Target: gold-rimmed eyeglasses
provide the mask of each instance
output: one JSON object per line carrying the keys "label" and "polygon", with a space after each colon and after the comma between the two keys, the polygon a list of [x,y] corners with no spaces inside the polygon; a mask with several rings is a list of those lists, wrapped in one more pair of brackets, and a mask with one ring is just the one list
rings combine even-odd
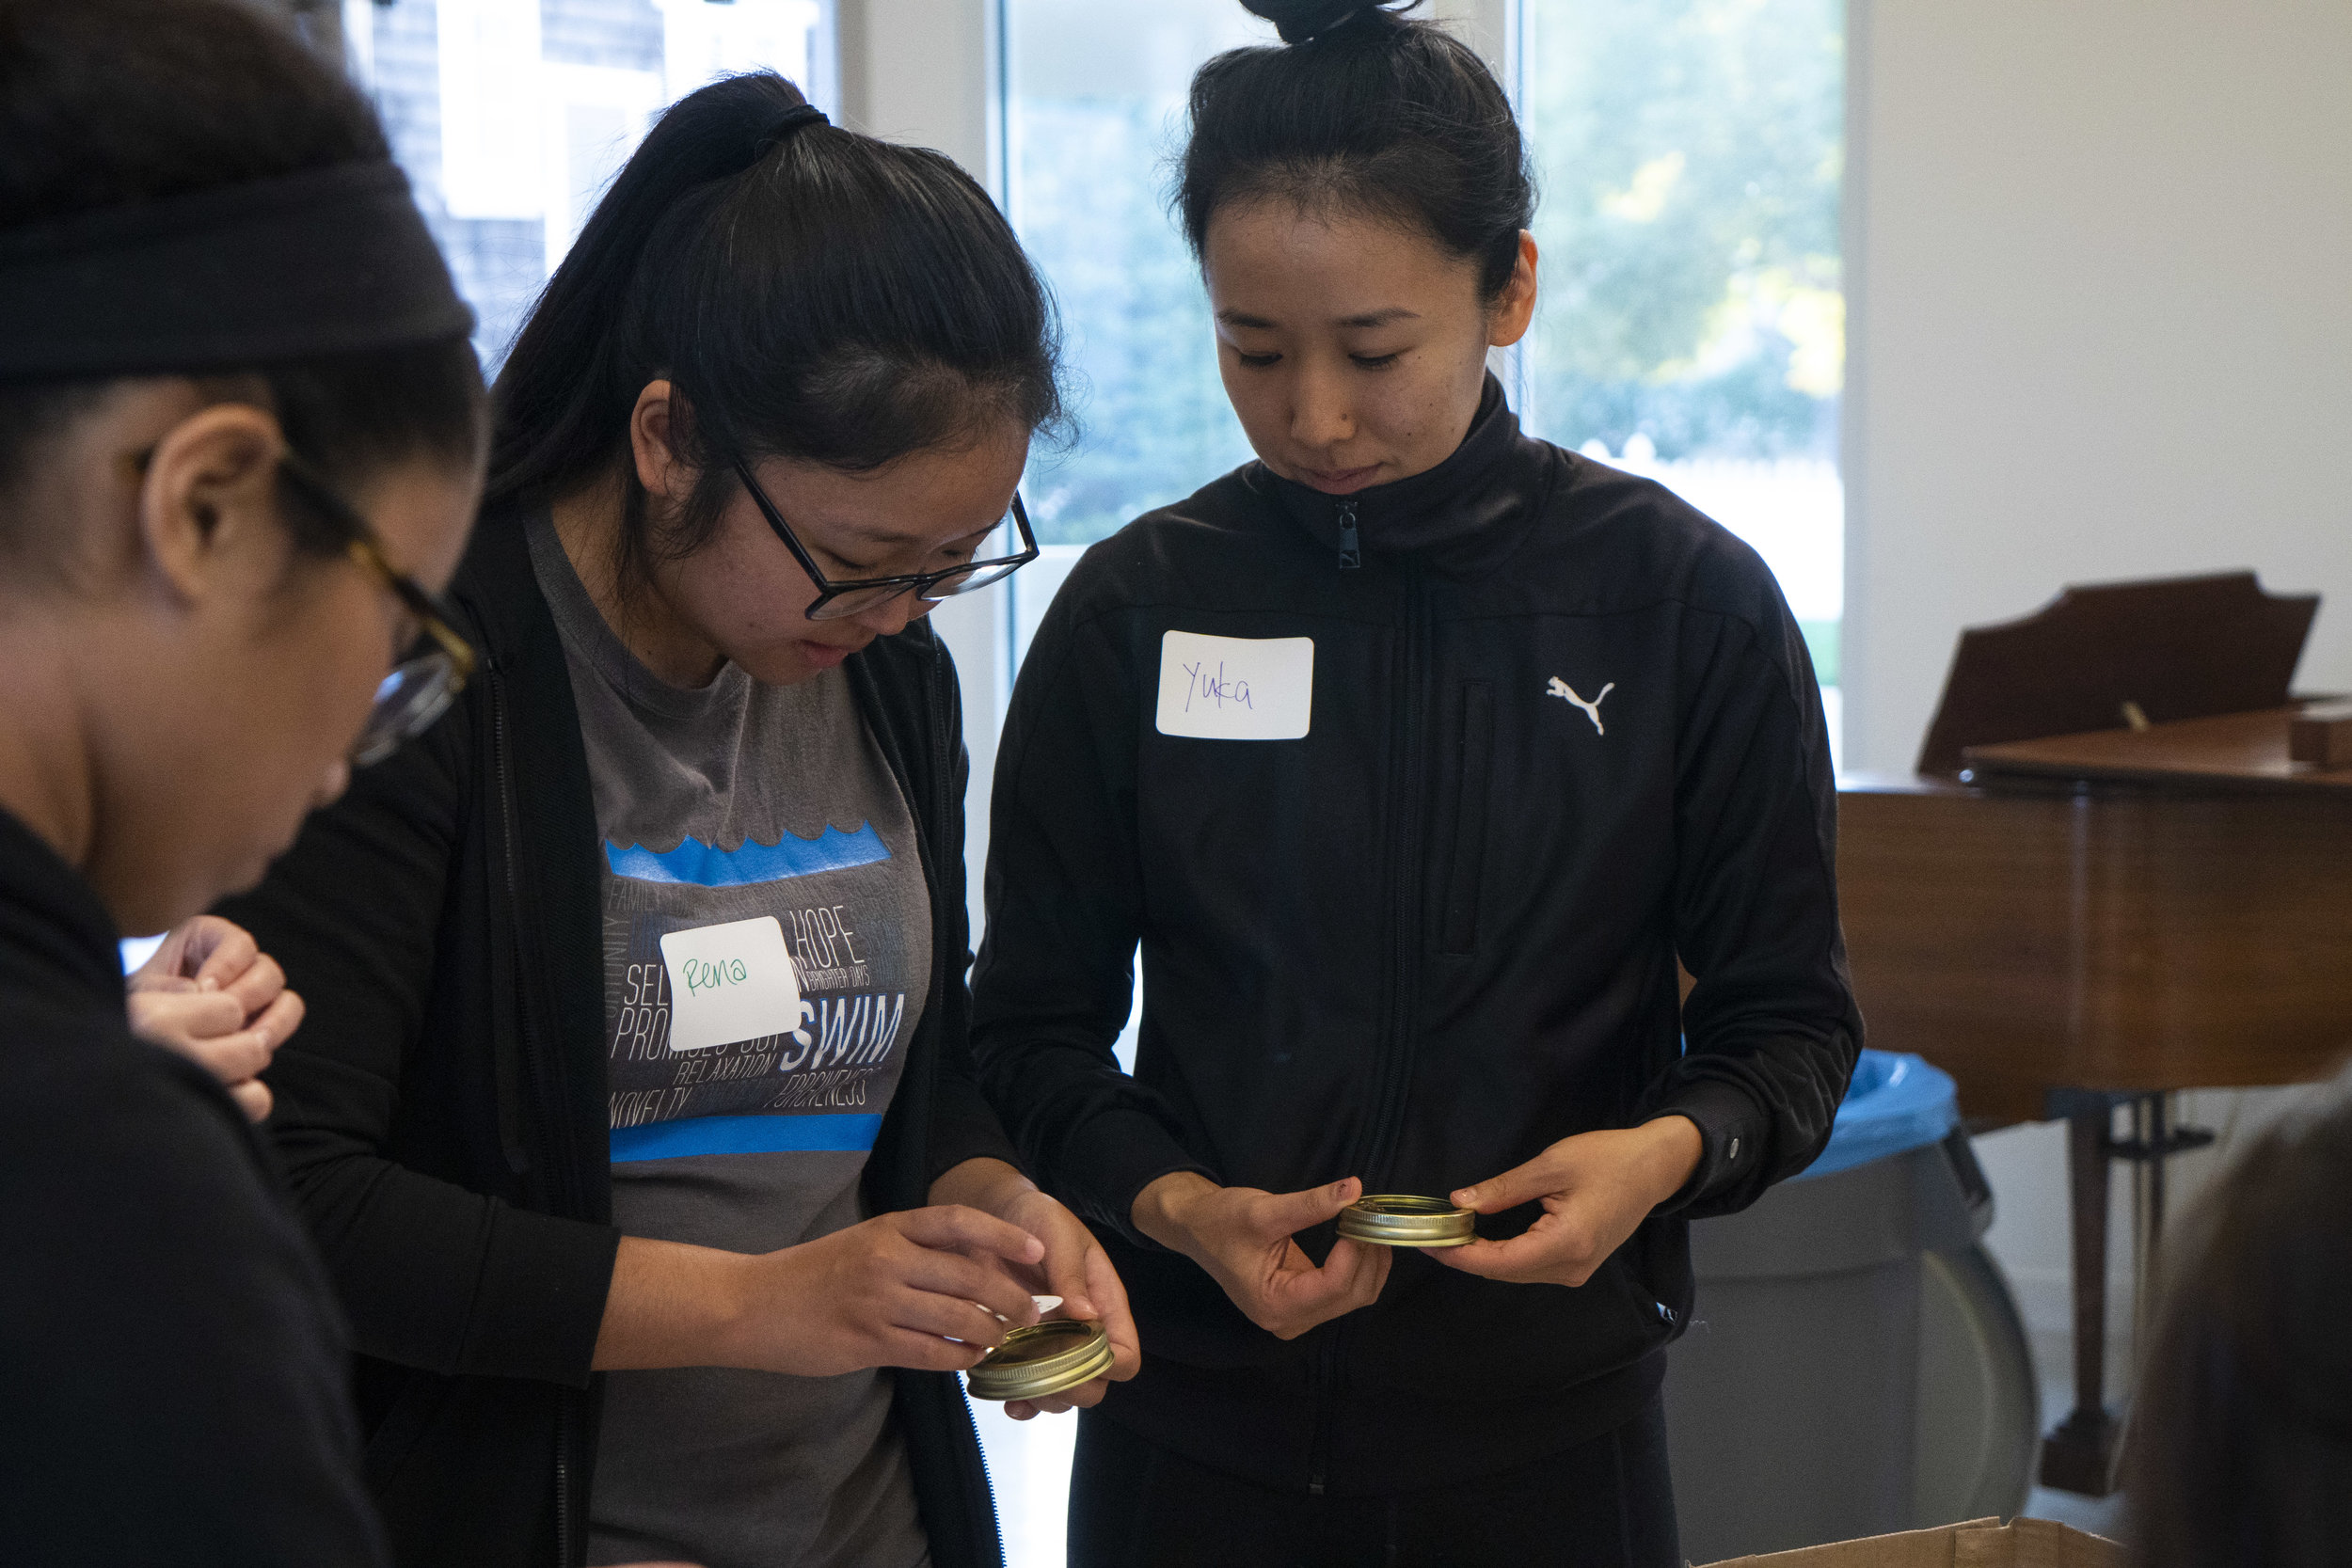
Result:
{"label": "gold-rimmed eyeglasses", "polygon": [[403,604],[421,628],[409,657],[399,661],[379,684],[369,719],[350,754],[354,766],[364,767],[381,761],[436,722],[462,691],[478,665],[472,644],[453,626],[454,615],[443,598],[389,562],[373,527],[316,471],[290,451],[279,457],[279,471],[301,499],[342,533],[344,554]]}

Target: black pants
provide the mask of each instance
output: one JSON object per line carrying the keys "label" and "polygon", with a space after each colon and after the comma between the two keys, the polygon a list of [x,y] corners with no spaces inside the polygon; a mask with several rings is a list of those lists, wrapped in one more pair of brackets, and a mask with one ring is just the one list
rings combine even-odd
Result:
{"label": "black pants", "polygon": [[1184,1459],[1091,1410],[1081,1415],[1072,1482],[1068,1559],[1071,1568],[1419,1568],[1422,1565],[1554,1565],[1558,1568],[1680,1568],[1662,1402],[1655,1397],[1639,1416],[1613,1431],[1528,1465],[1465,1483],[1370,1497],[1314,1496],[1271,1490]]}

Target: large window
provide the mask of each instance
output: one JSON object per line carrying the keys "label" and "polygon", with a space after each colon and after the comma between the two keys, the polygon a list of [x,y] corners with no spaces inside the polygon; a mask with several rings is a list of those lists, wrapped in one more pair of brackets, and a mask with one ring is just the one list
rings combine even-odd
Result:
{"label": "large window", "polygon": [[1843,592],[1843,507],[1836,450],[1844,357],[1839,233],[1843,140],[1843,0],[1524,0],[1521,111],[1540,179],[1541,308],[1521,365],[1522,411],[1535,434],[1661,481],[1754,545],[1772,567],[1807,635],[1823,686],[1836,685]]}
{"label": "large window", "polygon": [[828,0],[398,0],[345,7],[346,42],[355,71],[370,88],[458,283],[480,320],[475,345],[494,372],[525,312],[608,183],[661,108],[719,74],[771,68],[805,87],[823,107],[833,103]]}

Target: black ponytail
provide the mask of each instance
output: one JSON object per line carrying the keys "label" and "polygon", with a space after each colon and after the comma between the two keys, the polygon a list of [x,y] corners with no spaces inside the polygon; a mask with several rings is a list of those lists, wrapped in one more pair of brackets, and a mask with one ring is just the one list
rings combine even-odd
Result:
{"label": "black ponytail", "polygon": [[[0,0],[0,230],[389,157],[385,136],[369,103],[282,27],[235,0]],[[271,405],[292,448],[342,488],[357,488],[383,466],[422,456],[465,468],[480,460],[485,407],[478,360],[462,334],[443,341],[209,369],[200,380],[224,400],[249,398]],[[22,483],[35,451],[99,400],[116,377],[24,380],[0,384],[0,498]],[[0,505],[0,556],[14,573],[54,569],[69,543],[40,531],[41,521]],[[342,533],[289,506],[297,542],[312,548],[340,548]]]}
{"label": "black ponytail", "polygon": [[[690,554],[707,541],[731,489],[730,461],[774,454],[862,473],[914,452],[973,439],[998,419],[1032,431],[1060,420],[1054,316],[1045,291],[1005,220],[979,186],[945,156],[814,123],[791,83],[763,71],[713,82],[664,113],[616,179],[534,307],[499,376],[489,502],[512,509],[537,506],[619,472],[628,495],[619,553],[626,572]],[[667,377],[681,393],[675,438],[702,478],[676,517],[651,518],[628,461],[628,420],[644,385]]]}
{"label": "black ponytail", "polygon": [[1533,221],[1534,194],[1519,130],[1502,88],[1474,51],[1435,24],[1407,18],[1398,8],[1349,0],[1243,0],[1248,9],[1277,24],[1284,44],[1231,51],[1210,60],[1195,76],[1190,90],[1190,136],[1182,160],[1176,204],[1187,240],[1199,258],[1213,213],[1231,202],[1275,197],[1311,211],[1335,210],[1405,221],[1455,256],[1478,261],[1482,298],[1500,295],[1517,265],[1518,236]]}

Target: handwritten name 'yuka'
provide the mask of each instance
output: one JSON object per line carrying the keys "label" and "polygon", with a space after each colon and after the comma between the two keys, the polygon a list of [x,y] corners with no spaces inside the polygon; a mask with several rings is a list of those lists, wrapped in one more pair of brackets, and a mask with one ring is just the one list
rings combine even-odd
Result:
{"label": "handwritten name 'yuka'", "polygon": [[1212,674],[1205,664],[1186,664],[1183,666],[1188,677],[1184,711],[1190,713],[1197,698],[1204,706],[1233,705],[1248,708],[1254,707],[1248,679],[1226,677],[1224,662],[1219,661]]}

